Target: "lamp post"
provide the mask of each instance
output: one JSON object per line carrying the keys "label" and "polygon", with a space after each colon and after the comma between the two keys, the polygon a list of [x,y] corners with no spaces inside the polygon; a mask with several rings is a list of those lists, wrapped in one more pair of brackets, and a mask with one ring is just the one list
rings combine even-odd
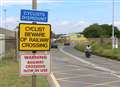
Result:
{"label": "lamp post", "polygon": [[8,10],[4,9],[4,11],[3,9],[4,13],[5,21],[4,26],[6,29],[6,11]]}
{"label": "lamp post", "polygon": [[35,10],[37,9],[37,0],[32,0],[32,9]]}
{"label": "lamp post", "polygon": [[14,37],[15,41],[14,39],[15,47],[15,62],[18,57],[16,56],[19,55],[18,52],[18,48],[17,43],[18,45],[18,38],[17,40],[18,36],[17,35],[18,31],[17,33],[18,27],[17,25],[14,29],[14,33],[15,39]]}
{"label": "lamp post", "polygon": [[112,48],[115,48],[115,40],[114,27],[114,11],[115,7],[113,6],[115,6],[115,2],[114,1],[116,0],[113,0],[112,3]]}

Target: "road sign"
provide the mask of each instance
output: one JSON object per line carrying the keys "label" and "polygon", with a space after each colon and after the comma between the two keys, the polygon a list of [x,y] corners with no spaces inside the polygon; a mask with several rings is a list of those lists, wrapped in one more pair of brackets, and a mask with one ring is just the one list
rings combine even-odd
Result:
{"label": "road sign", "polygon": [[36,75],[49,75],[50,73],[50,54],[44,55],[46,54],[42,55],[21,55],[21,70],[20,74],[23,76],[32,76],[33,74]]}
{"label": "road sign", "polygon": [[22,51],[46,51],[50,50],[50,38],[51,34],[50,36],[51,30],[51,25],[49,24],[34,24],[22,23],[20,24],[19,25],[19,50]]}
{"label": "road sign", "polygon": [[41,22],[48,22],[48,12],[46,11],[42,11],[30,10],[26,10],[22,9],[21,12],[20,20],[24,21],[28,21]]}

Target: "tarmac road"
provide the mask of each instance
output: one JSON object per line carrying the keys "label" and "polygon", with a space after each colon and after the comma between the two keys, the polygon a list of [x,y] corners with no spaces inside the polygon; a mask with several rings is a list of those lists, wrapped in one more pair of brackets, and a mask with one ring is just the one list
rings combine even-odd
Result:
{"label": "tarmac road", "polygon": [[72,47],[67,46],[65,47],[61,47],[58,49],[53,49],[51,50],[52,66],[52,70],[55,76],[61,87],[120,87],[120,62],[114,61],[115,60],[110,60],[105,58],[92,55],[91,58],[85,58],[84,53],[82,53],[72,48]]}

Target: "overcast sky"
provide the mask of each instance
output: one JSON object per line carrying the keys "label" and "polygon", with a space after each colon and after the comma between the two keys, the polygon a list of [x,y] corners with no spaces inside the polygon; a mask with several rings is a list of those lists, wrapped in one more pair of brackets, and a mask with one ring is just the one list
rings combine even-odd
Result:
{"label": "overcast sky", "polygon": [[[52,30],[56,33],[65,33],[80,32],[86,27],[90,25],[91,24],[95,23],[104,24],[104,23],[111,24],[112,22],[112,0],[37,0],[38,2],[37,10],[46,11],[48,11],[48,16],[49,24],[52,24]],[[31,7],[32,0],[0,0],[0,27],[5,27],[5,10],[3,9],[6,9],[6,24],[7,28],[12,29],[14,29],[18,24],[22,22],[21,20],[20,22],[20,10],[22,9],[26,9],[31,10],[32,5]],[[115,0],[115,25],[119,27],[120,29],[120,0]]]}

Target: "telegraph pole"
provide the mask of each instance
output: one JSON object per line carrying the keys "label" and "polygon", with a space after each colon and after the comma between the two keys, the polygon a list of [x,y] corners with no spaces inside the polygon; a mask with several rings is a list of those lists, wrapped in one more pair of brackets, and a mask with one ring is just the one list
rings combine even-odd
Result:
{"label": "telegraph pole", "polygon": [[[32,77],[32,87],[36,87],[36,77],[35,72],[34,70]],[[32,10],[37,10],[37,0],[32,0]],[[32,52],[35,56],[36,51],[32,51]],[[35,23],[37,22],[32,22]]]}
{"label": "telegraph pole", "polygon": [[115,40],[114,27],[114,12],[115,6],[115,2],[114,1],[116,0],[113,0],[112,5],[112,48],[115,48]]}

